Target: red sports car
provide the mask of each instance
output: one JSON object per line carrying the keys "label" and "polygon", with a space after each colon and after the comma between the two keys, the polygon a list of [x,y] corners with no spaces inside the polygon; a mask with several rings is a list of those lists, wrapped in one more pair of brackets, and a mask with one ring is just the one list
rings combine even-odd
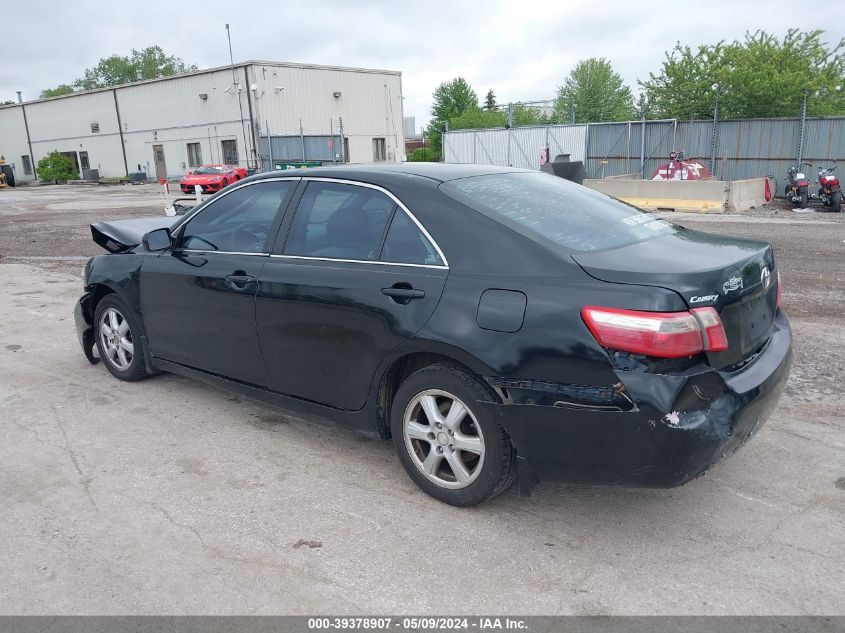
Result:
{"label": "red sports car", "polygon": [[196,184],[201,186],[203,193],[213,193],[247,176],[247,171],[243,168],[224,165],[204,165],[186,173],[180,181],[180,187],[183,193],[194,194]]}

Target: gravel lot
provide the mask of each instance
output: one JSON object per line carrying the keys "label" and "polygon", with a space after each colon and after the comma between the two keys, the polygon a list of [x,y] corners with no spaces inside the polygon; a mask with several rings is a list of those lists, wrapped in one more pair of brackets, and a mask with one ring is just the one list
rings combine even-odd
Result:
{"label": "gravel lot", "polygon": [[302,420],[180,377],[165,374],[137,384],[121,383],[85,361],[76,339],[71,314],[85,257],[102,252],[90,240],[88,224],[98,220],[161,214],[157,185],[108,187],[58,186],[0,190],[0,496],[0,614],[299,614],[322,613],[527,614],[845,614],[845,331],[842,327],[845,285],[845,216],[822,212],[798,214],[783,206],[738,216],[670,215],[678,223],[714,232],[771,240],[784,282],[784,305],[795,331],[795,364],[785,395],[770,421],[742,451],[686,487],[672,490],[634,490],[543,485],[527,500],[512,490],[481,508],[462,510],[443,505],[420,493],[403,472],[389,445],[318,420]]}

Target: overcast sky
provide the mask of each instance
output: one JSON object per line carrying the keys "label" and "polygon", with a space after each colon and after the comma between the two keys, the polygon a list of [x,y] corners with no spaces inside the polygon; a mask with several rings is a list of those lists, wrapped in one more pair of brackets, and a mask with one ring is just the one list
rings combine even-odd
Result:
{"label": "overcast sky", "polygon": [[[16,99],[15,90],[22,90],[25,99],[36,99],[41,89],[72,81],[103,57],[154,44],[202,68],[229,63],[224,22],[231,24],[235,61],[258,59],[391,69],[403,72],[404,114],[416,116],[418,127],[430,117],[431,93],[439,83],[462,74],[481,97],[493,87],[499,102],[550,98],[579,58],[607,57],[636,92],[636,81],[658,70],[666,52],[678,41],[692,45],[741,38],[746,30],[764,29],[782,36],[796,22],[804,29],[825,28],[825,39],[833,44],[845,35],[845,20],[834,10],[830,26],[818,15],[829,13],[790,1],[698,1],[645,2],[551,1],[524,0],[512,2],[461,0],[417,2],[410,1],[320,0],[265,3],[206,0],[124,2],[36,1],[6,3],[0,25],[0,100]],[[839,2],[819,4],[831,8]]]}

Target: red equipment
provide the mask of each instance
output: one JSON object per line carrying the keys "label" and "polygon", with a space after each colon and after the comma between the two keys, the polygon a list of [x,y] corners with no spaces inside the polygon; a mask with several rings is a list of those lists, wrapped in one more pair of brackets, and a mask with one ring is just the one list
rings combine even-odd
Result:
{"label": "red equipment", "polygon": [[651,180],[697,180],[707,178],[712,176],[712,174],[707,166],[695,159],[685,159],[683,152],[671,152],[669,156],[670,162],[660,166],[654,171]]}

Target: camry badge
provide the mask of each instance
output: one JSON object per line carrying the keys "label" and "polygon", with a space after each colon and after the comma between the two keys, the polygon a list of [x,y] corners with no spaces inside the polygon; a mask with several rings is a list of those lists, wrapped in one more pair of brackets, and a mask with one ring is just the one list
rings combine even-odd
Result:
{"label": "camry badge", "polygon": [[766,290],[770,287],[771,281],[771,276],[768,267],[764,267],[761,272],[761,282],[763,286],[764,290]]}
{"label": "camry badge", "polygon": [[739,277],[732,277],[723,284],[723,290],[726,295],[728,292],[743,288],[743,280]]}

